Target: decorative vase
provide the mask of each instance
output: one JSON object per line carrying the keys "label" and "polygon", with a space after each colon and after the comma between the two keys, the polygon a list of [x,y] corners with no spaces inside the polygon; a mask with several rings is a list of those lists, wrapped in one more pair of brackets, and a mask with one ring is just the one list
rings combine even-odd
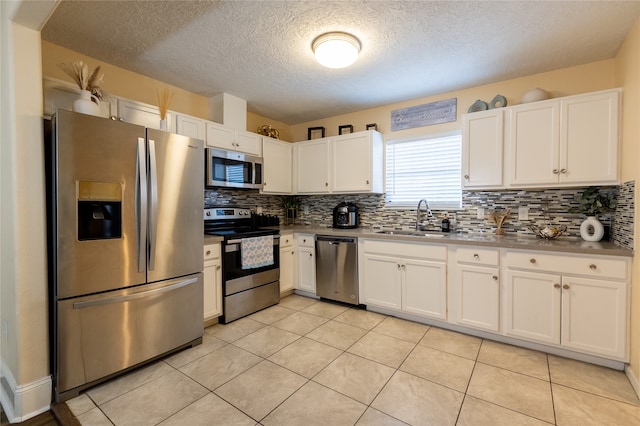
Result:
{"label": "decorative vase", "polygon": [[165,132],[167,129],[167,120],[165,119],[161,119],[160,122],[160,130],[164,130]]}
{"label": "decorative vase", "polygon": [[298,209],[294,208],[287,208],[286,210],[287,224],[290,225],[295,225],[297,217]]}
{"label": "decorative vase", "polygon": [[100,110],[99,101],[96,96],[92,95],[88,90],[82,90],[80,93],[80,98],[75,100],[73,103],[73,111],[91,115],[100,116]]}
{"label": "decorative vase", "polygon": [[588,216],[586,220],[581,224],[580,229],[580,235],[585,241],[589,241],[596,242],[601,240],[604,234],[604,227],[600,221],[594,216]]}

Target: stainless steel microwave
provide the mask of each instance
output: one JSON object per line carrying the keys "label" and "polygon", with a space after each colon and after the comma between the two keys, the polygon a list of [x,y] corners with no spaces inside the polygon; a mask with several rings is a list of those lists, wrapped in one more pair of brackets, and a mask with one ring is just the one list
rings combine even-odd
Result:
{"label": "stainless steel microwave", "polygon": [[215,148],[206,148],[205,164],[205,186],[210,187],[222,187],[252,189],[261,189],[263,186],[263,158],[233,151],[229,151]]}

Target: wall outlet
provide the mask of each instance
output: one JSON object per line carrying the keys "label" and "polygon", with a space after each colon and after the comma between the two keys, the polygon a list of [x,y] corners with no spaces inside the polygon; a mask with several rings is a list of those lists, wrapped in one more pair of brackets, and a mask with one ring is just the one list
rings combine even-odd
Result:
{"label": "wall outlet", "polygon": [[310,214],[309,213],[309,207],[310,206],[307,205],[303,206],[303,213],[306,215]]}
{"label": "wall outlet", "polygon": [[256,208],[256,213],[258,214],[262,214],[263,212],[263,207],[259,206],[257,207]]}
{"label": "wall outlet", "polygon": [[481,207],[478,207],[477,210],[477,219],[484,219],[485,215],[485,208]]}
{"label": "wall outlet", "polygon": [[522,221],[525,220],[529,220],[529,208],[525,206],[526,207],[519,207],[518,210],[518,220]]}

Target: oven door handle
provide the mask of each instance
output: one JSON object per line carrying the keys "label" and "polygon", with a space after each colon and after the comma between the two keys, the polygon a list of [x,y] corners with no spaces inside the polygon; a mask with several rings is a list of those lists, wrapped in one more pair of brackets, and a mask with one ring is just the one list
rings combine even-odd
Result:
{"label": "oven door handle", "polygon": [[[228,240],[226,243],[227,245],[240,244],[242,240],[240,239],[235,239],[233,240]],[[279,235],[274,235],[273,237],[274,241],[274,245],[279,245],[279,241],[280,237]]]}

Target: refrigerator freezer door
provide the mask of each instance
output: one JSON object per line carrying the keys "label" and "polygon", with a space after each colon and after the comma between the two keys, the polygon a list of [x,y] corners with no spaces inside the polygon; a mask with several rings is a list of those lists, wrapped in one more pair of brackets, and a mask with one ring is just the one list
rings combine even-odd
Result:
{"label": "refrigerator freezer door", "polygon": [[137,169],[139,150],[138,140],[145,137],[145,129],[139,126],[59,109],[56,118],[57,145],[54,157],[56,171],[54,190],[56,243],[57,298],[60,299],[146,283],[146,271],[138,268],[137,257],[146,258],[146,244],[138,238],[145,237],[138,227],[136,203],[138,181],[145,173]]}
{"label": "refrigerator freezer door", "polygon": [[83,388],[115,373],[180,347],[198,342],[203,333],[203,281],[202,272],[194,275],[159,283],[140,286],[135,288],[65,300],[58,302],[58,333],[56,380],[56,400],[61,401],[74,396]]}
{"label": "refrigerator freezer door", "polygon": [[147,128],[149,159],[149,227],[148,282],[154,282],[194,273],[203,270],[202,248],[204,244],[203,202],[204,186],[204,154],[203,141]]}

